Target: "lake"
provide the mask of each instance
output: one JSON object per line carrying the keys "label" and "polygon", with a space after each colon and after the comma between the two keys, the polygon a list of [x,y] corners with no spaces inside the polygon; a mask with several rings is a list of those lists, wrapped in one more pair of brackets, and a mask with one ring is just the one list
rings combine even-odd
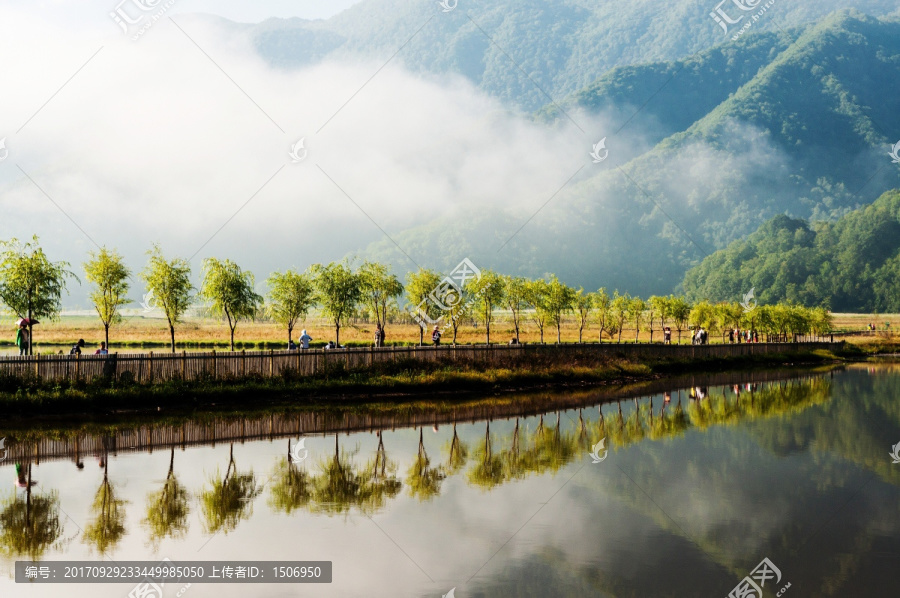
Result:
{"label": "lake", "polygon": [[[9,457],[0,464],[0,550],[0,596],[125,598],[136,584],[57,585],[13,583],[15,560],[178,561],[333,561],[332,584],[167,584],[165,597],[400,596],[433,597],[571,596],[636,597],[726,596],[747,578],[763,588],[764,596],[888,596],[900,589],[900,467],[889,454],[900,441],[900,366],[862,365],[827,373],[759,373],[663,382],[623,393],[619,401],[591,391],[526,401],[415,415],[374,413],[296,416],[298,434],[289,430],[291,419],[232,420],[216,428],[207,421],[181,422],[149,437],[141,428],[80,437],[63,442],[46,433],[39,458],[23,459],[23,431],[7,431]],[[16,463],[37,482],[31,489],[16,487]]]}

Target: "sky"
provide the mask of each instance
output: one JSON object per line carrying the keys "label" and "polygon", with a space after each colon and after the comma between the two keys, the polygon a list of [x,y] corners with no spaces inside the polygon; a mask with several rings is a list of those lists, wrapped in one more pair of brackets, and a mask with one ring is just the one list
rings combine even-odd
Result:
{"label": "sky", "polygon": [[[0,101],[0,137],[8,154],[0,166],[0,239],[38,237],[51,259],[68,261],[77,275],[90,254],[103,246],[120,252],[136,275],[145,266],[147,250],[158,243],[166,256],[189,259],[198,283],[203,258],[231,259],[255,273],[259,292],[265,292],[265,279],[274,271],[342,259],[387,236],[457,211],[541,205],[587,158],[584,140],[565,127],[547,127],[485,95],[467,80],[455,75],[422,77],[404,69],[402,55],[385,67],[383,57],[347,59],[288,69],[271,67],[248,39],[204,17],[177,11],[204,4],[177,3],[138,37],[133,24],[125,36],[107,13],[89,10],[96,3],[48,2],[22,5],[0,1],[0,89],[11,90]],[[87,285],[71,282],[66,309],[88,309]],[[141,14],[130,2],[154,2],[150,14],[173,0],[130,0],[121,7],[127,17]],[[284,3],[262,3],[244,18],[264,18],[263,6],[283,14]],[[218,14],[241,19],[238,2],[223,2]],[[420,265],[411,257],[394,268],[402,275]],[[135,275],[131,295],[139,301],[145,289]],[[307,17],[322,7],[308,2]]]}

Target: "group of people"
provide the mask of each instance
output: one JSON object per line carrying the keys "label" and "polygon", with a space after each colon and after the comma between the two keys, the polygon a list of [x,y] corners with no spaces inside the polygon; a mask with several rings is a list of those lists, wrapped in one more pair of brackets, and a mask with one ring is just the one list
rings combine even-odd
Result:
{"label": "group of people", "polygon": [[289,345],[288,349],[292,351],[302,349],[306,350],[310,348],[310,343],[314,340],[308,333],[306,329],[303,329],[299,338],[300,345],[299,346],[295,343],[293,339],[289,339]]}
{"label": "group of people", "polygon": [[749,330],[731,329],[729,332],[729,341],[731,344],[738,343],[759,343],[759,338],[757,330]]}
{"label": "group of people", "polygon": [[[84,349],[86,344],[84,339],[79,339],[78,342],[73,345],[69,352],[69,355],[82,355],[82,349]],[[109,353],[106,342],[101,341],[100,348],[95,351],[94,355],[108,355]]]}
{"label": "group of people", "polygon": [[693,335],[692,340],[692,344],[697,345],[703,345],[708,344],[708,332],[701,326],[697,328],[697,329]]}

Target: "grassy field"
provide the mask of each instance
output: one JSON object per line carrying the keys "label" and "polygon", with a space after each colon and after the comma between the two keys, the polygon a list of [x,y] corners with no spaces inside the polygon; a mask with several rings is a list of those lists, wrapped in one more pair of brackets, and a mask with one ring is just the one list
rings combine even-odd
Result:
{"label": "grassy field", "polygon": [[[98,346],[103,337],[103,327],[95,316],[62,316],[58,322],[43,322],[35,327],[36,352],[56,352],[83,337],[90,349]],[[128,318],[110,331],[112,349],[157,349],[168,345],[169,335],[166,320],[140,315]],[[176,328],[176,342],[185,347],[206,347],[227,348],[229,333],[226,323],[210,319],[190,318]],[[240,347],[274,349],[287,347],[287,331],[271,322],[253,321],[239,323],[235,337]],[[868,323],[873,323],[883,331],[887,322],[891,329],[900,332],[900,315],[834,314],[835,330],[865,330]],[[354,322],[341,329],[341,344],[373,344],[374,325],[366,322]],[[311,318],[295,328],[294,338],[299,337],[301,329],[306,328],[317,344],[334,339],[334,328],[325,319]],[[416,344],[420,338],[417,324],[388,324],[387,343]],[[491,342],[507,343],[514,334],[510,318],[498,315],[491,327]],[[467,324],[459,328],[458,343],[485,343],[484,327]],[[538,327],[529,318],[521,328],[521,342],[535,343],[540,340]],[[13,318],[5,318],[1,321],[8,334],[0,335],[0,345],[12,349],[15,339],[15,327]],[[578,342],[578,323],[570,317],[562,328],[562,342]],[[597,325],[592,325],[584,331],[584,342],[597,342]],[[545,326],[544,339],[548,344],[556,341],[556,329]],[[635,339],[634,331],[626,328],[621,340],[631,342]],[[650,340],[649,331],[642,331],[639,338],[643,343]],[[444,333],[443,343],[452,341],[452,330]],[[662,333],[657,327],[652,340],[662,341]],[[710,342],[721,342],[721,335],[711,335]],[[689,334],[686,330],[682,336],[682,343],[689,343]],[[604,333],[604,342],[616,341]],[[673,329],[673,341],[677,340],[677,333]],[[430,343],[430,331],[424,340]],[[864,339],[847,339],[856,342]]]}

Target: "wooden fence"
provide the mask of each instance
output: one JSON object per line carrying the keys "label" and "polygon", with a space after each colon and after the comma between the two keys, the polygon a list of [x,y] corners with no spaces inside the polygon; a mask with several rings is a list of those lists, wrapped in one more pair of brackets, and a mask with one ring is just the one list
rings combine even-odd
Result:
{"label": "wooden fence", "polygon": [[665,392],[673,393],[692,387],[728,387],[737,385],[781,382],[819,378],[821,373],[776,370],[759,372],[727,372],[705,375],[687,375],[649,381],[625,387],[601,388],[574,392],[528,395],[526,401],[503,404],[466,404],[447,409],[426,409],[395,412],[320,411],[245,417],[223,416],[200,420],[192,419],[173,424],[122,425],[105,434],[76,433],[69,436],[48,429],[35,439],[18,441],[14,430],[0,430],[6,442],[0,463],[0,469],[21,462],[40,462],[63,460],[79,461],[91,455],[148,452],[222,443],[236,443],[338,434],[391,431],[401,429],[514,419],[595,406],[616,401],[645,398]]}
{"label": "wooden fence", "polygon": [[780,354],[801,354],[835,346],[829,342],[799,342],[795,343],[757,343],[694,345],[634,344],[480,345],[367,348],[324,350],[181,353],[153,353],[68,356],[56,355],[0,358],[0,375],[37,378],[45,381],[84,380],[106,377],[145,383],[161,382],[178,379],[188,381],[203,379],[237,379],[248,376],[274,377],[289,373],[300,376],[312,376],[342,370],[358,370],[384,363],[401,361],[476,364],[516,369],[539,363],[567,362],[587,365],[616,357],[657,360],[680,360]]}

